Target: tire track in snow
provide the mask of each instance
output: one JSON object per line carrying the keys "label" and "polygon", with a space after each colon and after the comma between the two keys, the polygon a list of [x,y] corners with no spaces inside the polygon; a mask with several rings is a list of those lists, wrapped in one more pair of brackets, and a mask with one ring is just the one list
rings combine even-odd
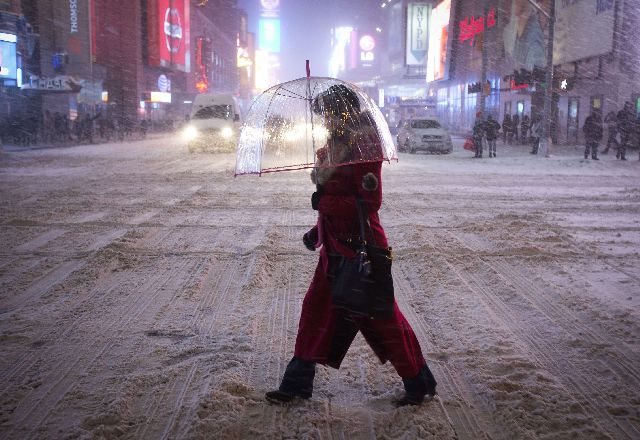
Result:
{"label": "tire track in snow", "polygon": [[[640,389],[640,369],[633,367],[640,364],[640,356],[634,356],[634,350],[623,341],[605,334],[589,320],[582,317],[557,301],[553,302],[546,291],[535,284],[519,270],[502,258],[491,259],[491,264],[484,257],[482,261],[502,279],[504,283],[513,287],[516,294],[531,305],[554,324],[564,328],[566,333],[582,339],[587,339],[590,343],[608,346],[610,353],[615,359],[615,363],[608,364],[611,369],[618,370],[619,365],[624,372],[617,371],[635,380],[637,389]],[[626,354],[630,354],[633,358]]]}
{"label": "tire track in snow", "polygon": [[[103,323],[93,322],[92,327],[101,329],[101,334],[114,335],[99,344],[91,346],[82,345],[78,350],[74,350],[75,356],[69,356],[61,355],[62,359],[43,380],[43,385],[28,393],[18,404],[13,415],[16,420],[15,428],[23,426],[29,426],[28,438],[33,435],[57,407],[58,403],[77,385],[78,379],[88,373],[99,358],[109,351],[118,340],[130,331],[130,326],[132,322],[140,323],[140,319],[146,316],[154,316],[153,308],[157,310],[163,305],[164,301],[159,301],[162,297],[170,303],[175,297],[175,290],[167,287],[172,285],[179,286],[180,273],[185,273],[185,269],[189,266],[190,261],[186,260],[161,276],[154,278],[145,286],[140,294],[134,296],[131,303],[127,302],[113,309],[109,317],[101,316]],[[69,348],[65,347],[65,353]]]}
{"label": "tire track in snow", "polygon": [[[216,333],[216,329],[225,330],[229,329],[229,322],[233,315],[232,311],[237,307],[241,282],[246,276],[241,278],[239,272],[244,262],[240,266],[237,260],[229,259],[222,261],[216,259],[210,266],[210,270],[206,275],[199,291],[204,293],[204,301],[199,301],[193,313],[194,317],[190,324],[190,328],[197,328],[200,335],[213,337]],[[165,439],[170,437],[183,438],[187,436],[189,429],[195,418],[198,407],[209,392],[214,373],[210,371],[207,376],[208,365],[207,361],[196,359],[189,368],[188,374],[180,393],[171,404],[173,416],[165,426],[161,438]],[[190,396],[189,401],[185,404],[185,396]],[[217,266],[217,261],[223,264]]]}
{"label": "tire track in snow", "polygon": [[612,405],[605,397],[606,393],[591,381],[589,377],[584,375],[579,367],[567,359],[566,352],[551,344],[544,342],[546,338],[535,328],[530,326],[530,321],[518,319],[519,312],[496,296],[492,295],[484,283],[473,274],[459,269],[455,264],[449,263],[451,268],[469,289],[481,297],[492,317],[498,325],[512,333],[514,337],[521,342],[521,348],[527,351],[527,355],[545,369],[553,373],[561,384],[566,395],[571,396],[584,412],[592,417],[597,426],[604,434],[607,430],[603,427],[616,427],[614,438],[636,438],[640,433],[637,428],[627,420],[620,420],[612,416],[608,410]]}
{"label": "tire track in snow", "polygon": [[[453,424],[452,429],[458,439],[498,439],[507,438],[495,427],[499,425],[494,418],[491,410],[477,395],[464,377],[451,362],[445,362],[427,359],[428,365],[433,372],[440,385],[439,394],[435,399],[443,402],[440,406],[446,418]],[[410,277],[405,264],[399,262],[395,264],[394,283],[398,305],[405,316],[412,326],[422,346],[424,354],[428,351],[426,344],[437,346],[437,334],[446,331],[438,325],[436,320],[431,321],[428,328],[424,318],[418,315],[409,303],[409,299],[415,296],[419,290],[409,283]],[[436,332],[436,338],[432,338],[429,329]],[[467,341],[464,345],[471,346],[471,342]],[[402,276],[396,276],[399,271]],[[456,400],[460,404],[453,404]],[[463,338],[462,334],[457,338]]]}

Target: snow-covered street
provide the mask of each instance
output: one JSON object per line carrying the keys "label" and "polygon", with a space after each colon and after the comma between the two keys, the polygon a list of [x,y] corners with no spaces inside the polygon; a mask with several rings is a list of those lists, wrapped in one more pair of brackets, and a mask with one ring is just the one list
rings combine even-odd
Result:
{"label": "snow-covered street", "polygon": [[626,163],[604,154],[599,162],[582,160],[582,149],[559,147],[550,159],[529,155],[527,146],[498,147],[498,158],[477,160],[457,142],[453,155],[400,154],[400,162],[384,165],[382,221],[395,255],[393,270],[397,302],[414,328],[438,383],[439,397],[419,407],[395,408],[390,402],[403,393],[402,383],[390,365],[381,365],[359,335],[339,371],[318,366],[313,399],[291,406],[275,406],[264,401],[264,392],[277,386],[294,347],[301,302],[319,256],[306,250],[300,238],[316,221],[309,200],[313,188],[307,171],[233,177],[235,158],[232,154],[189,154],[177,139],[167,137],[127,143],[0,153],[0,438],[251,439],[426,439],[640,439],[640,163],[635,149]]}

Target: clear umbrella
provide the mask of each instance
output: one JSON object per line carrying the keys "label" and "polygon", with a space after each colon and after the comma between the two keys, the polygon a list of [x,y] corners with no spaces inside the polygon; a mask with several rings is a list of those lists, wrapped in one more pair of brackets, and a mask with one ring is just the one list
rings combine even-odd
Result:
{"label": "clear umbrella", "polygon": [[378,107],[366,93],[354,85],[334,78],[306,77],[280,84],[268,89],[255,99],[246,117],[238,142],[235,174],[258,174],[281,171],[329,167],[364,162],[397,160],[395,147],[386,122]]}

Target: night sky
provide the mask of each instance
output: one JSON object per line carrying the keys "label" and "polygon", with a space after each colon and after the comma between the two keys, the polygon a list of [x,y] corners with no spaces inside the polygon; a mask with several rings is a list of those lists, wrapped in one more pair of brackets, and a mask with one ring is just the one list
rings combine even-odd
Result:
{"label": "night sky", "polygon": [[[328,61],[330,50],[330,29],[338,25],[358,27],[369,23],[373,26],[377,25],[376,17],[380,12],[380,2],[373,0],[281,0],[280,12],[281,18],[281,80],[285,81],[305,76],[305,59],[310,59],[312,76],[326,76],[328,72]],[[259,13],[259,0],[238,0],[238,6],[247,11],[249,18],[249,28],[251,32],[257,32]]]}

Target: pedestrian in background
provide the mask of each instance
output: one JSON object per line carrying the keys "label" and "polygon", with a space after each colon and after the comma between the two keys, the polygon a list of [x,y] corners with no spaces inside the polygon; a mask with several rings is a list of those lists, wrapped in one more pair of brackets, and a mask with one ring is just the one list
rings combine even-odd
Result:
{"label": "pedestrian in background", "polygon": [[525,145],[528,143],[529,139],[529,135],[530,123],[529,116],[525,114],[522,119],[521,126],[521,134],[520,132],[521,139],[521,143]]}
{"label": "pedestrian in background", "polygon": [[512,120],[512,137],[513,141],[517,144],[519,140],[519,136],[518,135],[519,131],[520,119],[518,114],[517,113],[513,115]]}
{"label": "pedestrian in background", "polygon": [[473,128],[473,133],[472,135],[474,143],[475,153],[474,158],[482,158],[483,150],[483,138],[485,134],[485,123],[483,119],[483,115],[481,111],[476,112],[476,119]]}
{"label": "pedestrian in background", "polygon": [[592,160],[599,160],[598,155],[597,157],[599,143],[603,137],[603,128],[599,111],[593,111],[586,119],[583,127],[583,131],[585,138],[585,144],[584,159],[588,159],[590,151]]}
{"label": "pedestrian in background", "polygon": [[489,158],[496,157],[496,140],[498,136],[498,133],[501,127],[500,124],[489,115],[485,124],[485,134],[489,150]]}
{"label": "pedestrian in background", "polygon": [[617,117],[615,111],[610,111],[605,117],[604,121],[607,125],[608,135],[606,148],[602,152],[602,154],[607,154],[612,145],[615,145],[615,149],[617,152],[619,145],[617,138],[618,133],[617,126]]}
{"label": "pedestrian in background", "polygon": [[505,114],[503,120],[502,128],[503,132],[503,144],[506,145],[509,134],[510,134],[512,121],[511,120],[511,115],[509,114]]}
{"label": "pedestrian in background", "polygon": [[623,109],[617,113],[617,128],[620,135],[620,142],[616,156],[617,159],[626,161],[626,149],[630,146],[635,126],[635,117],[632,108],[633,108],[632,103],[627,101],[624,105]]}
{"label": "pedestrian in background", "polygon": [[531,133],[531,137],[532,149],[529,154],[538,154],[539,149],[540,139],[542,136],[543,129],[541,117],[537,115],[532,118]]}

